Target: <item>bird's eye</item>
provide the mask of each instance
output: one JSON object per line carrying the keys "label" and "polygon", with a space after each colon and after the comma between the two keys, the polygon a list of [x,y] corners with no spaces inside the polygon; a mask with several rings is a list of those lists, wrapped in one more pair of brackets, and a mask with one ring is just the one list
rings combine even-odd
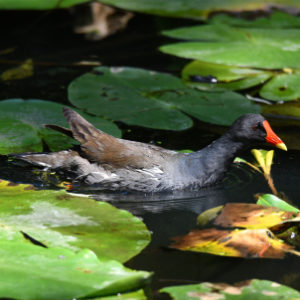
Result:
{"label": "bird's eye", "polygon": [[253,126],[253,130],[261,129],[263,127],[261,122],[259,122],[254,125]]}

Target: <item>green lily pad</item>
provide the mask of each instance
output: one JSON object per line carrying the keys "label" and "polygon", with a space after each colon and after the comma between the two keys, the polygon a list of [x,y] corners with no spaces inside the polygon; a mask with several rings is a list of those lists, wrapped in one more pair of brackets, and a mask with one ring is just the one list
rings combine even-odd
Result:
{"label": "green lily pad", "polygon": [[300,211],[299,209],[289,204],[285,201],[281,199],[274,195],[270,194],[264,194],[259,196],[257,203],[259,205],[267,206],[271,206],[276,207],[284,211],[299,213]]}
{"label": "green lily pad", "polygon": [[138,290],[138,291],[126,293],[118,293],[118,294],[113,296],[109,296],[97,298],[91,298],[86,300],[146,300],[148,299],[145,294],[143,290]]}
{"label": "green lily pad", "polygon": [[300,20],[298,16],[292,15],[282,11],[274,11],[271,15],[259,17],[255,19],[248,20],[241,18],[233,18],[226,14],[218,14],[212,17],[209,21],[212,24],[224,24],[236,27],[241,27],[264,28],[300,28]]}
{"label": "green lily pad", "polygon": [[189,88],[177,77],[167,74],[135,68],[115,68],[101,67],[96,69],[94,73],[89,73],[79,77],[72,82],[69,87],[69,99],[72,104],[89,112],[115,120],[121,121],[128,124],[160,129],[177,130],[183,130],[192,126],[193,122],[185,113],[206,122],[224,125],[230,125],[238,117],[246,113],[254,112],[260,112],[259,106],[252,103],[246,98],[238,94],[232,92],[218,93],[208,93]]}
{"label": "green lily pad", "polygon": [[[183,80],[187,82],[190,86],[196,87],[202,90],[212,90],[216,91],[221,90],[240,90],[252,87],[263,83],[272,76],[272,73],[255,69],[247,68],[242,68],[234,66],[229,66],[220,64],[216,64],[199,61],[193,61],[185,66],[182,72],[182,76]],[[204,82],[206,77],[211,77],[215,78],[215,82],[208,83]],[[200,82],[196,80],[199,75],[204,78]]]}
{"label": "green lily pad", "polygon": [[300,82],[300,73],[296,73],[294,74],[281,74],[274,77],[267,83],[262,87],[259,93],[261,97],[275,101],[281,101],[300,100],[300,88],[299,90]]}
{"label": "green lily pad", "polygon": [[284,300],[300,298],[300,293],[294,289],[275,282],[264,280],[252,279],[252,280],[234,285],[231,285],[223,283],[212,283],[206,282],[199,284],[187,285],[168,287],[161,289],[160,292],[164,292],[171,295],[172,299],[177,300],[211,299],[235,299],[239,300],[254,299],[266,300],[273,299],[280,299]]}
{"label": "green lily pad", "polygon": [[203,19],[208,17],[210,13],[227,11],[232,12],[236,11],[236,12],[252,10],[260,10],[269,9],[270,6],[276,6],[293,9],[294,10],[299,10],[300,6],[297,0],[264,0],[263,2],[258,0],[246,0],[242,1],[234,0],[229,0],[225,1],[221,0],[208,1],[198,0],[191,1],[181,0],[173,0],[172,2],[166,1],[154,0],[150,1],[146,0],[101,0],[101,2],[124,9],[165,16],[179,17]]}
{"label": "green lily pad", "polygon": [[[48,101],[36,100],[9,99],[0,101],[0,154],[16,153],[20,152],[33,151],[43,151],[43,143],[45,143],[51,151],[57,151],[71,147],[76,143],[73,139],[55,131],[44,128],[44,124],[54,124],[66,127],[69,126],[62,113],[62,109],[63,105]],[[120,138],[121,133],[115,124],[99,117],[92,117],[80,112],[86,118],[97,127],[104,131],[114,135]]]}
{"label": "green lily pad", "polygon": [[[214,41],[204,42],[185,42],[162,46],[160,50],[165,53],[185,58],[194,59],[204,61],[211,63],[248,67],[272,69],[279,69],[288,67],[295,68],[300,68],[300,43],[299,37],[300,35],[300,29],[280,30],[271,30],[263,29],[264,33],[264,37],[254,33],[254,31],[259,31],[259,29],[244,29],[244,34],[242,39],[229,39],[219,28],[219,26],[208,25],[199,27],[200,30],[198,39],[204,39],[209,35],[210,31],[213,35],[215,29],[219,31],[216,34],[220,35],[220,38]],[[235,29],[231,27],[228,27],[228,32]],[[186,35],[182,34],[186,39],[188,38],[187,30]],[[246,40],[247,35],[252,37]],[[225,32],[225,27],[221,29]],[[206,30],[209,32],[201,33]]]}
{"label": "green lily pad", "polygon": [[75,299],[79,298],[112,295],[140,288],[143,285],[150,274],[146,272],[129,270],[116,261],[105,261],[99,260],[95,254],[88,249],[75,253],[67,249],[59,248],[46,248],[34,245],[30,243],[22,243],[14,241],[6,241],[0,240],[0,279],[1,283],[0,288],[0,298],[22,299],[26,300],[37,299],[43,300],[58,299]]}
{"label": "green lily pad", "polygon": [[64,247],[74,251],[83,248],[88,248],[94,251],[97,255],[103,259],[113,259],[123,262],[138,254],[150,242],[150,234],[143,222],[126,211],[118,209],[105,202],[98,202],[86,197],[80,197],[69,194],[62,190],[36,190],[30,185],[21,184],[17,185],[11,184],[3,179],[0,183],[0,198],[1,206],[0,219],[1,226],[8,226],[13,232],[17,232],[21,231],[47,246],[56,247]]}
{"label": "green lily pad", "polygon": [[36,0],[25,0],[27,1],[21,0],[0,0],[0,9],[34,9],[38,10],[47,9],[54,9],[71,7],[72,6],[83,3],[88,2],[88,0],[62,0],[64,1],[58,0],[42,0],[44,1]]}

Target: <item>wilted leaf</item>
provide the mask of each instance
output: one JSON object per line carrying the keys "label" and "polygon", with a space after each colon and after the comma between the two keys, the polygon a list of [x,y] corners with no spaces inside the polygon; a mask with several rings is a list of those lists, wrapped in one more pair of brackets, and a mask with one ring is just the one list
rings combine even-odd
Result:
{"label": "wilted leaf", "polygon": [[103,259],[114,259],[122,262],[126,261],[140,252],[149,242],[150,238],[150,234],[143,222],[126,211],[117,209],[109,204],[104,202],[95,201],[86,197],[80,197],[69,194],[62,190],[35,190],[31,185],[21,184],[13,184],[3,180],[0,183],[0,227],[7,226],[14,232],[23,232],[47,246],[56,247],[64,247],[73,250],[78,250],[81,248],[88,248],[92,250]]}
{"label": "wilted leaf", "polygon": [[[260,205],[255,204],[241,203],[227,203],[220,212],[215,219],[211,219],[211,221],[214,225],[221,226],[227,228],[232,228],[241,227],[249,229],[256,229],[269,228],[295,218],[297,214],[290,212],[284,211],[275,207],[268,207]],[[208,214],[207,211],[198,216],[198,223],[202,224],[203,214]]]}
{"label": "wilted leaf", "polygon": [[232,285],[224,283],[212,283],[206,282],[199,284],[187,285],[183,285],[170,287],[166,287],[160,290],[160,292],[164,292],[170,294],[173,300],[196,300],[194,299],[211,300],[223,299],[225,300],[234,299],[238,300],[255,299],[263,300],[276,299],[288,300],[300,298],[300,293],[294,289],[275,282],[264,280],[253,279]]}
{"label": "wilted leaf", "polygon": [[[44,128],[44,124],[55,124],[65,127],[69,126],[62,113],[62,109],[63,105],[54,102],[39,100],[8,99],[0,102],[0,154],[6,154],[30,151],[37,152],[43,150],[43,143],[47,144],[48,148],[52,151],[56,151],[72,147],[76,143],[73,139],[55,131]],[[122,134],[115,124],[106,120],[96,117],[92,117],[80,112],[80,114],[95,126],[104,131],[118,137]]]}
{"label": "wilted leaf", "polygon": [[297,254],[293,249],[293,247],[283,243],[282,241],[278,239],[267,229],[252,229],[220,230],[213,228],[208,229],[194,230],[183,236],[174,238],[175,242],[171,247],[181,250],[214,254],[215,255],[239,257],[256,258],[283,258],[288,251]]}
{"label": "wilted leaf", "polygon": [[177,130],[181,130],[186,129],[192,126],[192,120],[185,114],[188,114],[203,121],[223,125],[230,125],[238,117],[249,112],[259,112],[259,106],[252,103],[244,97],[232,92],[216,93],[208,93],[199,91],[189,88],[178,78],[172,75],[134,68],[113,68],[101,67],[95,69],[95,73],[89,73],[79,77],[72,82],[69,87],[69,98],[72,104],[94,114],[107,117],[111,119],[121,121],[128,124],[162,129]]}

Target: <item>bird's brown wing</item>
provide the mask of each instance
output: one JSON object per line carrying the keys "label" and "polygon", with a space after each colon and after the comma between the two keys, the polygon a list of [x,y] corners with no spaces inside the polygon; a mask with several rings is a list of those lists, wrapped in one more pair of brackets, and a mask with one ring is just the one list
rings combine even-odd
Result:
{"label": "bird's brown wing", "polygon": [[70,125],[71,131],[75,139],[81,143],[81,148],[86,158],[90,161],[118,168],[128,167],[139,168],[149,168],[162,165],[167,157],[175,154],[176,152],[168,150],[155,146],[147,144],[120,139],[116,138],[97,129],[77,113],[68,108],[64,108],[63,112],[66,119]]}

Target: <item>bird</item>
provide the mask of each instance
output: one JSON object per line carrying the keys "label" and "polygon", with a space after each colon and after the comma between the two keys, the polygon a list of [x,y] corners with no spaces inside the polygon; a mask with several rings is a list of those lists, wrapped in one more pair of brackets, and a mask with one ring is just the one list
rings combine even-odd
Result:
{"label": "bird", "polygon": [[150,144],[127,140],[114,137],[96,128],[79,114],[68,107],[63,107],[63,113],[71,129],[49,124],[45,127],[58,131],[77,140],[80,144],[77,148],[47,153],[27,153],[15,154],[14,157],[35,166],[41,167],[45,170],[55,171],[72,179],[73,184],[91,187],[96,190],[104,190],[125,192],[134,191],[149,193],[182,190],[195,190],[212,185],[222,180],[229,169],[234,159],[240,152],[257,143],[266,142],[283,150],[287,150],[286,146],[279,137],[275,134],[267,120],[261,114],[246,114],[238,118],[223,135],[201,150],[190,153],[182,153]]}

